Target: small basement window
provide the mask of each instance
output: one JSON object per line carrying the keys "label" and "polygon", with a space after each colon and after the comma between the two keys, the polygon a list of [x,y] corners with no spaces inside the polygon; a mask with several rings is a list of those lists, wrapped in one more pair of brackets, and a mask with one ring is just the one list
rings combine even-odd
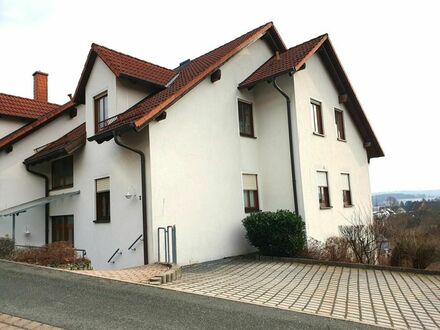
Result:
{"label": "small basement window", "polygon": [[58,159],[52,162],[51,166],[52,178],[52,189],[61,189],[66,188],[73,187],[73,156],[69,156],[64,158]]}
{"label": "small basement window", "polygon": [[328,177],[328,173],[324,171],[317,171],[318,190],[319,198],[319,204],[321,209],[327,208],[331,207],[330,203],[329,192]]}
{"label": "small basement window", "polygon": [[259,211],[258,189],[257,180],[257,175],[249,174],[242,174],[243,188],[243,194],[245,210],[245,213],[249,213]]}
{"label": "small basement window", "polygon": [[253,113],[252,104],[239,100],[238,103],[239,118],[240,136],[249,137],[255,137],[254,132],[253,117]]}
{"label": "small basement window", "polygon": [[106,223],[110,222],[110,177],[105,178],[97,179],[95,183],[96,183],[96,218],[95,223]]}

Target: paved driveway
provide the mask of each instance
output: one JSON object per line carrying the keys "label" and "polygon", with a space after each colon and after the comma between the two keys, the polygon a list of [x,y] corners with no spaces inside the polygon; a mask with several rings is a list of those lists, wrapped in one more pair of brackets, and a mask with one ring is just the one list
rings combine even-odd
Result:
{"label": "paved driveway", "polygon": [[182,280],[163,286],[169,289],[284,309],[335,318],[343,319],[386,327],[420,329],[440,329],[440,276],[341,267],[270,261],[258,261],[246,259],[226,259],[183,268]]}

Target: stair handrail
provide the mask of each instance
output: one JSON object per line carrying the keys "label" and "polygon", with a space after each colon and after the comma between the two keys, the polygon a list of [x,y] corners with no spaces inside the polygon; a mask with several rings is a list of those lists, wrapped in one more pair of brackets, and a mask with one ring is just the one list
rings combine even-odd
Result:
{"label": "stair handrail", "polygon": [[137,251],[135,250],[137,249],[132,247],[143,238],[143,234],[140,235],[140,236],[136,238],[136,239],[128,248],[128,250]]}
{"label": "stair handrail", "polygon": [[119,255],[122,255],[122,250],[121,252],[119,247],[112,255],[107,262],[108,263],[113,262],[111,263],[115,263],[114,259],[112,262],[112,260],[117,254]]}

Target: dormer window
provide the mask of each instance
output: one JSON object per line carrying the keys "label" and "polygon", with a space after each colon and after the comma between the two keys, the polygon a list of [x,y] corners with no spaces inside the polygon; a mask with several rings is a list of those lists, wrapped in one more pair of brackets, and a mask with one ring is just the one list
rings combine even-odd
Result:
{"label": "dormer window", "polygon": [[105,125],[105,120],[109,119],[108,118],[108,96],[107,91],[105,92],[100,94],[96,96],[95,95],[94,102],[95,124],[95,131],[96,133],[100,131]]}

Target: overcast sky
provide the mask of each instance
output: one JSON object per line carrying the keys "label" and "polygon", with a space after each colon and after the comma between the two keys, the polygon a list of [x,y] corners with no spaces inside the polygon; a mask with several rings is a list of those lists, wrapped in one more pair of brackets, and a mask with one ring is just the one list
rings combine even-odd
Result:
{"label": "overcast sky", "polygon": [[370,167],[371,185],[374,192],[396,190],[427,189],[440,189],[440,151],[438,146],[440,121],[439,100],[440,52],[439,40],[440,24],[438,2],[434,1],[324,1],[143,1],[62,1],[40,0],[36,1],[0,0],[0,92],[32,98],[33,88],[31,74],[38,69],[49,73],[49,101],[57,103],[66,103],[68,92],[73,94],[92,41],[169,68],[174,68],[183,60],[196,57],[268,21],[272,20],[289,48],[323,33],[328,34],[387,157],[372,160]]}

